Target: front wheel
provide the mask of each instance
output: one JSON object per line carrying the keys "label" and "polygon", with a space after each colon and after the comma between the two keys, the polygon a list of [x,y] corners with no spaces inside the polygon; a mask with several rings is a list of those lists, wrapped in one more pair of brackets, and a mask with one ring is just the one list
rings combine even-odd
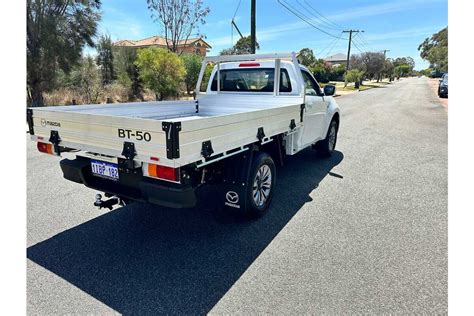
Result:
{"label": "front wheel", "polygon": [[247,189],[248,198],[247,213],[250,217],[259,217],[265,214],[270,204],[273,195],[276,178],[276,168],[271,156],[265,153],[259,153],[252,161],[248,180]]}
{"label": "front wheel", "polygon": [[331,156],[335,149],[336,143],[337,143],[338,123],[334,118],[331,122],[325,139],[318,142],[315,147],[318,154],[319,155],[323,157],[327,157]]}

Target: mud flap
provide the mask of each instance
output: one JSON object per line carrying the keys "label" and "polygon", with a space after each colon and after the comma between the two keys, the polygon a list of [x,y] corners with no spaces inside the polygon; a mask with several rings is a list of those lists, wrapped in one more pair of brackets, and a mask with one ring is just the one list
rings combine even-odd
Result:
{"label": "mud flap", "polygon": [[226,161],[226,167],[224,170],[224,178],[222,183],[218,185],[217,189],[218,189],[219,198],[221,205],[226,211],[241,212],[245,212],[247,208],[248,198],[248,181],[251,163],[253,158],[254,152],[253,148],[251,148],[242,154],[231,157]]}

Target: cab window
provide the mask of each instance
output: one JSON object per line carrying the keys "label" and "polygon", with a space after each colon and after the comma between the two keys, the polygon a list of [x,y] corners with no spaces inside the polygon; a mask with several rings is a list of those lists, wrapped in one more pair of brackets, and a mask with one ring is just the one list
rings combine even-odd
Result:
{"label": "cab window", "polygon": [[311,96],[321,96],[322,94],[321,90],[318,84],[317,83],[307,71],[303,70],[302,69],[303,80],[304,78],[305,90],[306,90],[305,94]]}
{"label": "cab window", "polygon": [[[275,68],[248,68],[250,69],[239,68],[235,69],[228,69],[220,70],[220,91],[237,92],[273,92],[274,88],[274,76]],[[280,85],[279,92],[291,92],[292,90],[290,78],[286,69],[281,69],[280,76]],[[217,91],[217,73],[215,73],[211,86],[211,91]]]}

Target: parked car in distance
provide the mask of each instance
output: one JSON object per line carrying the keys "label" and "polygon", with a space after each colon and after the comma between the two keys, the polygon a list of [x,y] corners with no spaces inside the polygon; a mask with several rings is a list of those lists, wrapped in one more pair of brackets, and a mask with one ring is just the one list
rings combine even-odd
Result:
{"label": "parked car in distance", "polygon": [[448,73],[445,73],[439,81],[438,92],[438,96],[443,98],[447,98],[448,96]]}

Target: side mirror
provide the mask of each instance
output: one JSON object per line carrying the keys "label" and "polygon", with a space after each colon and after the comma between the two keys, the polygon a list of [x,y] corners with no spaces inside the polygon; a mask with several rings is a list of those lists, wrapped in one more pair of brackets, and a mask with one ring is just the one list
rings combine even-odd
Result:
{"label": "side mirror", "polygon": [[328,85],[324,86],[324,95],[329,96],[331,96],[335,94],[336,87],[333,85]]}

